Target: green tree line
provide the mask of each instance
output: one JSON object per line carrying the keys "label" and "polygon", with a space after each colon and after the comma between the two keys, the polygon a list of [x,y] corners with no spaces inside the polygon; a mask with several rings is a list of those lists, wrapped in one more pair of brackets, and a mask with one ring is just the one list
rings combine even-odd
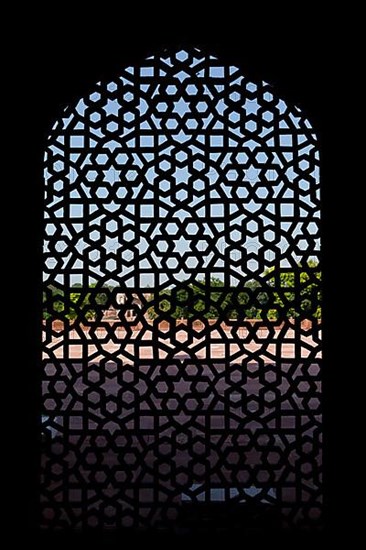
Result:
{"label": "green tree line", "polygon": [[[226,288],[223,281],[217,277],[211,277],[209,281],[199,280],[192,283],[184,282],[160,291],[157,295],[151,294],[146,310],[149,319],[181,319],[198,318],[211,319],[220,318],[224,320],[231,319],[270,319],[277,320],[291,317],[314,318],[321,319],[321,273],[316,262],[310,260],[304,268],[300,264],[296,270],[269,269],[258,279],[249,280],[240,287]],[[67,295],[59,288],[49,285],[43,295],[44,306],[43,315],[44,319],[65,318],[70,320],[91,321],[96,317],[96,310],[101,310],[107,304],[108,294],[112,289],[108,287],[97,292],[91,290],[97,285],[90,285],[90,290],[81,288],[81,284],[75,284]]]}
{"label": "green tree line", "polygon": [[182,283],[171,289],[165,289],[159,293],[158,300],[151,296],[153,303],[148,310],[148,316],[152,319],[159,317],[164,318],[187,319],[193,317],[211,319],[217,318],[230,319],[277,319],[302,316],[304,318],[321,318],[321,272],[317,269],[318,263],[310,260],[305,267],[299,266],[297,270],[280,270],[276,272],[275,268],[268,269],[259,280],[253,279],[244,283],[242,288],[234,287],[226,289],[222,280],[216,277],[211,277],[208,287],[204,280],[199,280],[194,283]]}
{"label": "green tree line", "polygon": [[[48,285],[47,289],[43,292],[43,317],[45,320],[58,318],[72,320],[79,320],[92,321],[96,316],[96,309],[106,304],[108,299],[107,294],[110,289],[107,287],[105,292],[85,292],[80,283],[75,283],[69,293],[53,285]],[[96,283],[90,285],[90,289],[96,288]]]}

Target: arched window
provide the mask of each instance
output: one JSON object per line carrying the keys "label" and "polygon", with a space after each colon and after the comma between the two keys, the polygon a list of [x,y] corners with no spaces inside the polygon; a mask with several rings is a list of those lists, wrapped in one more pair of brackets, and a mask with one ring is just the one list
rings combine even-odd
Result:
{"label": "arched window", "polygon": [[319,154],[315,132],[301,110],[281,99],[267,82],[249,82],[239,69],[195,48],[162,52],[122,71],[113,81],[98,83],[94,90],[64,112],[51,131],[45,156],[44,327],[42,525],[51,528],[96,526],[195,530],[205,518],[207,529],[255,526],[257,521],[278,527],[318,524],[321,519],[320,377],[321,363],[321,269],[319,261]]}

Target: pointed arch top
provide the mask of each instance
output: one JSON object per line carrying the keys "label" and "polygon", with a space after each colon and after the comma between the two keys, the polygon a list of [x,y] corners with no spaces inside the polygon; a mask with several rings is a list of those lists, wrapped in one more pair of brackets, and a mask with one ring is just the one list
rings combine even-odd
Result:
{"label": "pointed arch top", "polygon": [[[70,283],[103,284],[107,282],[140,288],[154,284],[149,272],[160,271],[159,284],[168,284],[207,272],[225,279],[228,285],[244,281],[277,266],[290,267],[317,258],[319,247],[317,223],[319,219],[319,177],[317,137],[310,123],[298,107],[286,103],[267,82],[250,82],[238,67],[223,64],[216,56],[197,48],[183,49],[154,54],[137,65],[124,68],[114,80],[97,84],[92,92],[66,108],[61,118],[56,121],[48,140],[45,169],[47,217],[46,241],[60,236],[58,245],[48,250],[46,273],[63,285],[67,274]],[[105,260],[99,261],[100,227],[104,233]]]}

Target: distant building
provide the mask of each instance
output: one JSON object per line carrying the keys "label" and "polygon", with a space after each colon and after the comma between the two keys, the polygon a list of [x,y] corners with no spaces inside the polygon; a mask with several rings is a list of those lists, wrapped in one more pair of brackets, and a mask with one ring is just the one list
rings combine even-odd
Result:
{"label": "distant building", "polygon": [[[136,307],[140,309],[143,307],[143,302],[140,297],[136,293],[132,294],[132,299],[124,293],[118,293],[116,297],[116,303],[122,306],[127,303],[132,306],[131,309],[127,309],[125,314],[126,320],[133,320],[136,316]],[[118,320],[118,310],[114,306],[110,306],[107,310],[104,311],[103,320]],[[144,298],[147,299],[149,298],[150,294],[143,294]]]}

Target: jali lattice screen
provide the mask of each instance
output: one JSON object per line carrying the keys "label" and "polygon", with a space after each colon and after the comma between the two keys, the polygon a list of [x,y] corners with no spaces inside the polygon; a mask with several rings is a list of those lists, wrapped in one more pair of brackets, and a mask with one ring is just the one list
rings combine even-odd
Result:
{"label": "jali lattice screen", "polygon": [[317,140],[311,125],[300,109],[281,100],[267,82],[249,82],[239,69],[197,49],[160,53],[122,71],[113,81],[97,84],[94,91],[66,109],[51,131],[45,157],[45,189],[43,387],[42,526],[49,529],[90,527],[144,529],[155,528],[184,532],[197,529],[312,526],[321,523],[321,437],[320,384],[321,362],[321,268],[319,260],[319,184]]}

